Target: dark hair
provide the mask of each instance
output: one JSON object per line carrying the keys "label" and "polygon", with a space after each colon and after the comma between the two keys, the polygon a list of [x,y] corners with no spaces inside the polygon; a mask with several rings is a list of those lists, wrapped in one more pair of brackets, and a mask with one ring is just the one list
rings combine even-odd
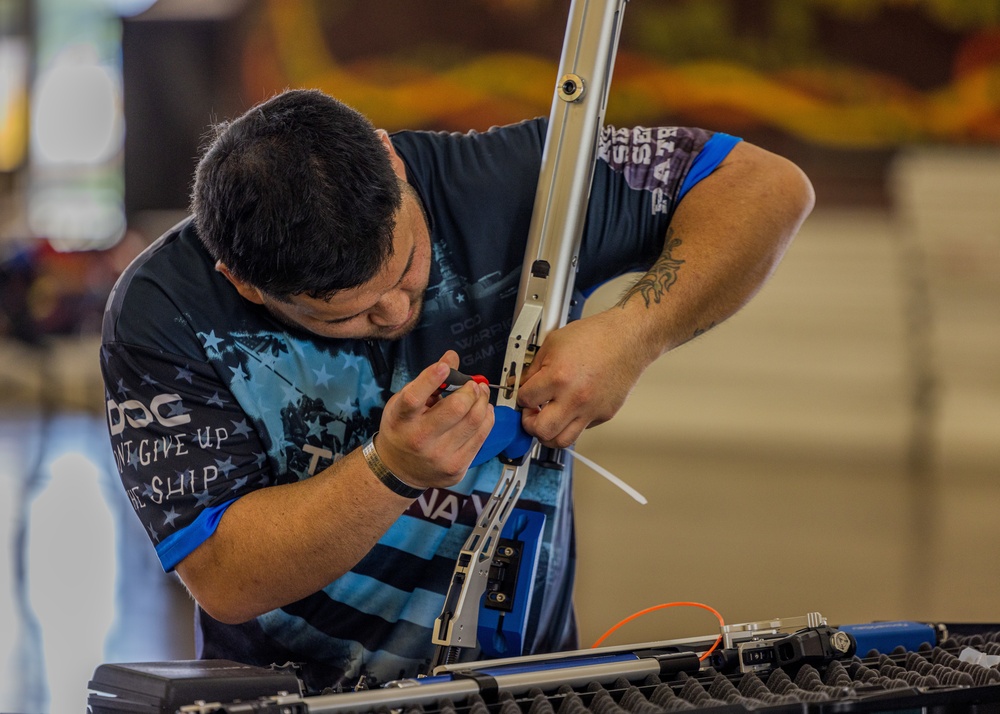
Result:
{"label": "dark hair", "polygon": [[235,120],[219,124],[196,169],[191,208],[200,238],[214,259],[223,261],[235,277],[281,300],[300,293],[322,298],[338,290],[356,287],[372,279],[391,254],[396,212],[401,204],[401,191],[387,152],[373,126],[363,115],[317,90],[291,90],[259,104]]}

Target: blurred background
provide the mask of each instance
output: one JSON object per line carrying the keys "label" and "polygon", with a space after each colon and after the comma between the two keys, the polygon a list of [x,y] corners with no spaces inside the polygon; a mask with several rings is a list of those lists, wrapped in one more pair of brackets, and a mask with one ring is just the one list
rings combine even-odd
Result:
{"label": "blurred background", "polygon": [[[576,597],[584,646],[632,611],[677,600],[704,601],[734,623],[820,611],[834,624],[903,618],[950,622],[998,622],[1000,457],[1000,4],[995,0],[635,0],[627,6],[607,118],[616,125],[692,124],[739,135],[796,161],[814,181],[818,205],[772,280],[744,312],[653,365],[615,421],[585,434],[578,451],[616,473],[650,499],[642,507],[582,465],[577,470],[579,577]],[[87,680],[99,662],[183,659],[193,656],[190,600],[173,577],[164,575],[118,484],[108,446],[97,356],[101,313],[112,283],[129,260],[186,212],[187,191],[205,128],[287,87],[319,87],[360,109],[383,128],[478,129],[549,113],[569,0],[0,0],[0,711],[34,714],[83,710]],[[629,623],[608,642],[640,642],[708,634],[718,623],[700,610],[668,609]],[[591,310],[616,299],[622,285],[611,285],[592,298]]]}

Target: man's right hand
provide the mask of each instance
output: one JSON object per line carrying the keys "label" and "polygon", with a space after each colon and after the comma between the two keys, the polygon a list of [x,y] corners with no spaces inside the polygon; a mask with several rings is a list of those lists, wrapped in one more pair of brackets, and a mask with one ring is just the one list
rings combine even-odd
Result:
{"label": "man's right hand", "polygon": [[460,482],[493,427],[494,416],[488,387],[470,381],[446,397],[436,396],[450,369],[459,367],[458,355],[449,349],[439,361],[429,366],[388,401],[384,410],[375,448],[385,465],[404,482],[416,487],[447,487]]}

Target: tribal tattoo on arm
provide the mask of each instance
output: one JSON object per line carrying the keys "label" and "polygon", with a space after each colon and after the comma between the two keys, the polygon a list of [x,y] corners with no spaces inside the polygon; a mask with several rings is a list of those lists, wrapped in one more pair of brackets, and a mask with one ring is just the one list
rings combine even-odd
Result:
{"label": "tribal tattoo on arm", "polygon": [[[674,237],[674,231],[672,227],[668,228],[664,250],[649,271],[630,288],[624,294],[615,306],[622,308],[633,296],[640,295],[648,308],[654,303],[660,303],[663,296],[677,280],[679,269],[686,261],[674,258],[671,252],[683,243],[679,238]],[[714,327],[717,323],[713,320],[707,327],[697,328],[693,333],[692,338],[698,337]]]}
{"label": "tribal tattoo on arm", "polygon": [[646,274],[627,291],[617,303],[617,307],[623,307],[634,295],[641,295],[647,308],[654,303],[659,303],[662,297],[676,281],[680,267],[686,261],[673,258],[672,251],[681,245],[682,241],[674,236],[673,227],[667,231],[665,248],[660,256]]}

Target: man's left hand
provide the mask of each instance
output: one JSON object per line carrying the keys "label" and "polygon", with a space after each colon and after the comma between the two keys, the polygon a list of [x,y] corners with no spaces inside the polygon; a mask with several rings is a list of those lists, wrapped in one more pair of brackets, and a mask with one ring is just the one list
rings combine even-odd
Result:
{"label": "man's left hand", "polygon": [[623,330],[623,310],[613,309],[570,323],[548,334],[532,363],[525,371],[518,393],[518,404],[523,408],[522,424],[526,431],[546,446],[562,448],[573,444],[586,428],[608,421],[617,413],[653,356],[635,350]]}

